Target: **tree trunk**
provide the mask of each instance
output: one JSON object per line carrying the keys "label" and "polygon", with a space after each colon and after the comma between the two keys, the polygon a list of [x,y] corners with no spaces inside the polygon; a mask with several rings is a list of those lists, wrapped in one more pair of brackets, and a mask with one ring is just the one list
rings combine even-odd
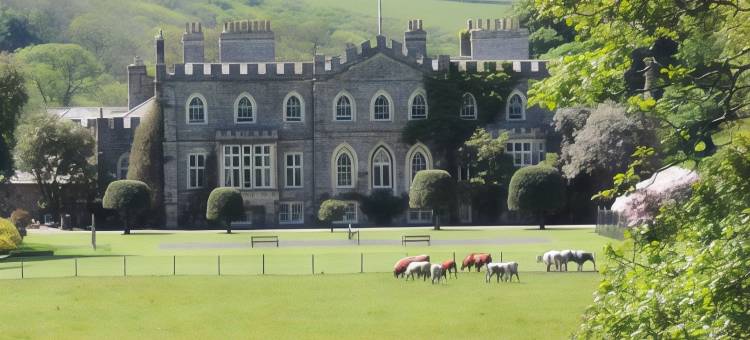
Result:
{"label": "tree trunk", "polygon": [[543,213],[540,217],[539,231],[540,230],[545,230],[545,217]]}
{"label": "tree trunk", "polygon": [[130,234],[129,221],[129,214],[127,211],[123,217],[124,221],[124,228],[123,235],[128,235]]}
{"label": "tree trunk", "polygon": [[226,226],[226,232],[227,234],[231,234],[232,233],[231,228],[231,222],[229,219],[226,224],[227,228]]}
{"label": "tree trunk", "polygon": [[440,230],[440,217],[438,211],[437,212],[434,208],[433,210],[434,226],[434,230]]}

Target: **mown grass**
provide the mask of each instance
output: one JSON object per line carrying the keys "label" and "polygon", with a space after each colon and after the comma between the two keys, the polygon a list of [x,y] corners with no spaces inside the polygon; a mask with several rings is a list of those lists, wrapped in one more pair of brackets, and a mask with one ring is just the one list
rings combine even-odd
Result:
{"label": "mown grass", "polygon": [[441,285],[397,280],[386,274],[317,275],[313,276],[170,277],[86,278],[12,280],[0,280],[0,289],[13,294],[3,294],[0,300],[4,306],[14,306],[2,310],[2,337],[10,339],[54,338],[59,339],[140,338],[181,339],[230,339],[253,338],[274,339],[325,338],[496,339],[562,339],[577,327],[579,316],[589,302],[599,276],[592,273],[521,273],[521,283],[484,284],[483,274],[471,273]]}

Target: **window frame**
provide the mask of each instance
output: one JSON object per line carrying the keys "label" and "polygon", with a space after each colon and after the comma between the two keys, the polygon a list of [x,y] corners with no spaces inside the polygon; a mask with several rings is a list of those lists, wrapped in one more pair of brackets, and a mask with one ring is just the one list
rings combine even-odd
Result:
{"label": "window frame", "polygon": [[[275,145],[266,143],[264,144],[226,144],[221,146],[220,181],[220,186],[236,188],[240,190],[272,189],[276,189],[276,176],[275,172],[277,168],[275,156]],[[268,165],[258,165],[256,157],[264,157],[268,157]],[[269,185],[257,185],[258,170],[264,183],[267,177]],[[230,158],[230,165],[227,169],[227,157],[237,157],[240,165],[235,166],[233,162],[234,158]],[[257,147],[263,148],[268,147],[268,153],[257,154]],[[229,186],[227,180],[227,170],[231,171],[231,177]],[[234,171],[237,170],[237,184],[234,180]],[[238,153],[234,153],[233,146],[239,149]],[[231,151],[230,156],[226,153],[228,147]]]}
{"label": "window frame", "polygon": [[[288,152],[284,154],[284,172],[285,188],[304,188],[304,156],[303,152]],[[299,171],[299,184],[294,183],[290,186],[289,179],[289,171],[291,170],[293,171],[292,176],[294,181],[295,178],[296,180],[295,171]],[[294,164],[290,166],[288,162],[290,155],[294,159],[297,155],[299,158],[299,164]]]}
{"label": "window frame", "polygon": [[[379,90],[372,96],[370,104],[370,120],[380,122],[390,122],[394,120],[394,103],[392,98],[387,92],[383,90]],[[381,96],[385,98],[388,103],[387,107],[388,109],[388,115],[387,119],[375,119],[375,106],[377,101]]]}
{"label": "window frame", "polygon": [[[408,101],[408,120],[423,120],[428,119],[429,115],[429,105],[427,99],[426,92],[422,89],[416,89],[411,95]],[[417,117],[413,116],[414,102],[420,95],[424,101],[424,117]]]}
{"label": "window frame", "polygon": [[[246,92],[242,92],[236,99],[234,103],[233,110],[234,120],[235,124],[256,124],[258,120],[258,107],[256,102],[253,96]],[[240,121],[238,113],[240,101],[245,98],[249,100],[252,107],[251,116],[251,121]]]}
{"label": "window frame", "polygon": [[[206,181],[205,177],[206,169],[206,165],[207,157],[206,153],[200,152],[196,152],[187,154],[187,189],[200,189],[205,187]],[[194,170],[196,173],[196,184],[194,187],[192,184],[191,177]],[[192,156],[196,158],[195,166],[191,166],[191,160]],[[203,166],[199,166],[199,157],[203,157]],[[203,175],[201,177],[201,170]],[[199,179],[202,177],[202,181]]]}
{"label": "window frame", "polygon": [[[459,118],[467,120],[474,120],[478,119],[478,105],[475,96],[471,93],[467,92],[462,95],[460,112],[459,113]],[[464,113],[467,106],[465,102],[465,98],[471,98],[473,110],[473,115],[471,116],[465,115]]]}
{"label": "window frame", "polygon": [[[516,89],[511,92],[506,101],[505,113],[505,117],[507,121],[526,121],[526,111],[527,99],[524,94],[520,91]],[[521,103],[521,118],[511,118],[510,114],[511,100],[516,96],[520,97]]]}
{"label": "window frame", "polygon": [[[348,144],[345,143],[338,146],[333,150],[331,160],[331,184],[334,189],[351,189],[356,188],[358,177],[358,158],[356,153],[352,147]],[[338,178],[339,173],[338,170],[338,160],[344,153],[348,156],[351,163],[350,172],[351,170],[351,185],[339,185]]]}
{"label": "window frame", "polygon": [[[370,159],[370,178],[371,176],[370,184],[372,189],[387,189],[394,190],[395,188],[394,178],[395,168],[392,152],[384,146],[378,145],[374,150]],[[375,159],[381,151],[385,154],[388,160],[388,163],[376,163]],[[385,176],[382,167],[386,165],[388,166],[388,176]],[[376,176],[376,166],[381,168],[379,172],[380,176]],[[377,186],[375,180],[379,177],[381,183]],[[384,179],[388,178],[388,185],[383,185]]]}
{"label": "window frame", "polygon": [[[353,96],[349,92],[345,91],[341,91],[334,97],[332,109],[333,118],[331,119],[335,122],[352,122],[356,121],[356,102]],[[350,112],[351,114],[350,119],[346,120],[342,119],[338,119],[338,102],[343,96],[349,101],[350,107]]]}
{"label": "window frame", "polygon": [[[344,201],[347,205],[347,210],[341,220],[333,221],[333,223],[342,224],[355,224],[359,223],[359,201]],[[349,214],[353,214],[354,218],[353,219],[349,218]],[[353,211],[349,211],[350,207],[353,207]]]}
{"label": "window frame", "polygon": [[[534,153],[534,143],[544,143],[540,140],[507,140],[505,147],[505,152],[511,155],[513,159],[513,163],[515,167],[523,167],[528,166],[535,165],[533,157]],[[520,160],[517,163],[516,154],[520,154]],[[529,150],[524,150],[524,147],[527,143],[529,147]],[[516,150],[516,145],[520,145],[520,150]],[[525,162],[525,159],[528,159],[528,163]],[[512,149],[508,147],[508,146],[512,146]]]}
{"label": "window frame", "polygon": [[[287,94],[284,99],[282,103],[283,117],[283,121],[286,123],[305,123],[305,102],[301,94],[295,91],[292,91]],[[299,120],[289,120],[288,102],[293,98],[291,97],[295,97],[299,101],[299,105],[300,113]]]}
{"label": "window frame", "polygon": [[[304,224],[305,212],[304,207],[304,203],[300,201],[284,201],[279,203],[278,219],[279,224],[287,225],[296,224]],[[293,206],[299,206],[299,219],[297,220],[293,219],[294,213]],[[282,214],[288,214],[288,219],[282,219]],[[282,207],[287,207],[287,212],[282,212]]]}
{"label": "window frame", "polygon": [[[129,162],[130,152],[125,152],[118,158],[116,166],[116,171],[117,171],[116,175],[117,179],[127,179],[127,172],[129,169]],[[123,170],[122,164],[123,161],[127,161],[127,165]],[[124,169],[125,171],[125,177],[121,176]]]}
{"label": "window frame", "polygon": [[[189,96],[186,102],[185,109],[185,114],[186,121],[185,119],[187,125],[204,125],[208,124],[208,105],[207,101],[204,96],[199,93],[194,93]],[[191,121],[190,112],[190,103],[195,99],[200,99],[203,105],[203,121]]]}

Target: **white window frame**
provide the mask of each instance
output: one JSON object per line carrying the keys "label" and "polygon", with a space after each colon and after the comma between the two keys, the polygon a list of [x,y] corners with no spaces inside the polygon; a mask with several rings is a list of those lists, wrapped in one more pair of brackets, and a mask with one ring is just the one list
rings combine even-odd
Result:
{"label": "white window frame", "polygon": [[[304,156],[302,152],[289,152],[284,154],[284,170],[285,188],[302,188],[304,185],[304,169],[303,171]],[[289,172],[291,169],[292,173],[293,181],[296,179],[295,172],[299,172],[299,184],[294,183],[290,184],[289,181]],[[291,156],[293,161],[296,156],[300,157],[299,158],[299,164],[293,164],[290,166],[288,162]]]}
{"label": "white window frame", "polygon": [[429,209],[407,209],[407,222],[411,224],[415,224],[430,223],[432,222],[433,210]]}
{"label": "white window frame", "polygon": [[[394,103],[392,98],[387,92],[383,90],[378,90],[372,97],[370,105],[370,117],[371,121],[375,121],[386,122],[393,121],[394,117]],[[377,100],[382,95],[388,102],[388,119],[375,119],[375,104]]]}
{"label": "white window frame", "polygon": [[[205,179],[206,167],[206,163],[207,157],[205,153],[189,153],[187,156],[187,189],[196,189],[203,188],[205,185],[206,177]],[[196,185],[192,185],[192,181],[191,181],[193,172],[195,172],[196,178]],[[195,157],[195,166],[191,165],[191,158]],[[201,156],[203,159],[203,164],[201,167],[199,160]]]}
{"label": "white window frame", "polygon": [[421,153],[425,158],[426,166],[426,170],[433,169],[433,162],[431,153],[425,145],[421,143],[416,143],[418,144],[413,145],[406,154],[405,163],[405,182],[407,185],[406,192],[410,189],[413,178],[416,175],[413,170],[412,163],[414,158],[417,153]]}
{"label": "white window frame", "polygon": [[[392,153],[389,149],[384,146],[378,145],[374,150],[370,158],[370,178],[371,176],[370,184],[372,189],[395,189],[394,176],[395,170],[395,166]],[[376,163],[375,158],[381,150],[383,151],[388,159],[388,163]],[[383,185],[383,181],[386,177],[384,174],[382,167],[386,165],[388,166],[388,185]],[[381,167],[380,174],[380,184],[376,185],[375,181],[377,177],[375,172],[376,166]]]}
{"label": "white window frame", "polygon": [[[221,186],[226,187],[232,187],[243,190],[260,189],[271,189],[275,188],[275,171],[276,167],[275,148],[274,144],[228,144],[222,145],[221,166]],[[268,164],[258,164],[256,157],[264,157],[267,156]],[[268,153],[258,154],[257,147],[268,147]],[[260,171],[261,182],[270,184],[257,185],[258,176]],[[239,161],[239,165],[235,166],[233,161],[234,157],[238,157]],[[234,180],[234,170],[238,171],[237,184]],[[231,177],[227,183],[227,171],[230,171]],[[239,153],[234,153],[233,147],[239,148]],[[226,166],[228,157],[230,157],[230,167]],[[229,155],[227,153],[227,147],[231,151]],[[267,177],[268,181],[264,181]]]}
{"label": "white window frame", "polygon": [[[426,94],[423,89],[416,89],[411,95],[408,101],[408,120],[423,120],[428,118],[429,114],[429,108]],[[414,101],[418,95],[423,97],[424,103],[424,108],[425,112],[424,117],[413,117],[413,111]]]}
{"label": "white window frame", "polygon": [[[279,202],[279,210],[278,214],[279,224],[304,224],[304,203],[296,201],[290,201],[286,202]],[[294,220],[295,215],[294,207],[299,207],[298,218]],[[282,218],[284,214],[287,214],[286,218]],[[286,206],[286,212],[284,212],[285,208]]]}
{"label": "white window frame", "polygon": [[[121,155],[118,159],[117,164],[117,171],[116,175],[117,179],[127,179],[127,173],[129,169],[129,160],[130,154],[131,153],[127,152]],[[123,167],[123,161],[127,161],[128,162],[127,166]],[[122,176],[123,169],[125,171],[125,176]]]}
{"label": "white window frame", "polygon": [[[204,125],[208,124],[208,106],[206,98],[202,95],[198,93],[194,93],[189,96],[186,102],[185,108],[185,112],[186,124],[191,125]],[[203,104],[203,121],[190,121],[190,104],[195,97],[201,100]]]}
{"label": "white window frame", "polygon": [[[358,174],[358,161],[357,154],[351,146],[345,143],[338,146],[333,151],[331,159],[331,182],[336,189],[348,189],[355,188],[357,184]],[[338,159],[343,154],[347,154],[351,162],[351,185],[339,185],[338,178]]]}
{"label": "white window frame", "polygon": [[359,215],[358,210],[359,212],[359,203],[356,201],[343,201],[347,204],[347,208],[344,215],[341,220],[335,221],[333,223],[342,224],[354,224],[359,223],[359,218],[358,220]]}
{"label": "white window frame", "polygon": [[[521,91],[517,90],[513,90],[506,101],[506,105],[505,109],[506,115],[506,121],[522,121],[526,120],[526,106],[527,100],[525,96]],[[511,100],[514,96],[518,96],[521,100],[521,118],[510,118],[510,110]]]}
{"label": "white window frame", "polygon": [[[476,120],[478,116],[478,107],[477,102],[475,96],[471,93],[467,92],[462,95],[461,100],[461,105],[459,114],[459,118],[469,120]],[[469,116],[470,115],[465,115],[465,107],[466,109],[467,105],[465,105],[464,100],[467,96],[471,98],[473,105],[473,115]]]}
{"label": "white window frame", "polygon": [[[513,162],[514,166],[519,167],[523,167],[527,166],[534,165],[533,158],[534,144],[543,141],[533,140],[510,140],[506,142],[506,152],[513,157]],[[528,144],[530,150],[524,150],[524,145]],[[515,159],[517,154],[520,155],[520,160]],[[520,146],[520,150],[516,150],[516,146]],[[508,147],[510,145],[512,149]]]}
{"label": "white window frame", "polygon": [[[353,97],[348,91],[342,91],[334,97],[332,109],[333,118],[332,118],[334,122],[352,122],[356,121],[356,102]],[[342,97],[346,97],[349,101],[350,105],[351,115],[350,119],[347,120],[343,119],[338,119],[337,112],[338,114],[338,102]]]}
{"label": "white window frame", "polygon": [[[236,124],[255,124],[258,120],[258,107],[256,102],[253,96],[246,92],[241,93],[235,100],[233,108],[234,120]],[[239,104],[243,98],[247,98],[252,106],[251,119],[250,121],[240,121],[238,116]]]}
{"label": "white window frame", "polygon": [[[283,114],[283,118],[284,122],[291,123],[305,123],[305,101],[302,96],[302,95],[295,91],[292,91],[286,95],[282,103]],[[289,120],[288,113],[288,108],[287,106],[288,102],[292,97],[296,97],[300,103],[300,115],[299,120]]]}

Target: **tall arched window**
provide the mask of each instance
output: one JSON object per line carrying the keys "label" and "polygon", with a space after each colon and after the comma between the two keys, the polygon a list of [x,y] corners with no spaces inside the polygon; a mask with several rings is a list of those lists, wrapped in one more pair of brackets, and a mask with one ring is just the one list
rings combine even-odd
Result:
{"label": "tall arched window", "polygon": [[249,123],[254,122],[254,109],[250,99],[246,97],[242,97],[239,101],[237,106],[236,113],[236,121],[239,123]]}
{"label": "tall arched window", "polygon": [[506,108],[506,120],[525,120],[525,99],[520,91],[514,90],[509,97]]}
{"label": "tall arched window", "polygon": [[129,166],[129,153],[125,153],[119,157],[117,164],[117,179],[126,179],[127,177],[128,170]]}
{"label": "tall arched window", "polygon": [[372,187],[376,189],[379,188],[392,188],[392,160],[390,154],[384,147],[379,147],[373,155],[372,162]]}
{"label": "tall arched window", "polygon": [[350,187],[353,185],[352,176],[352,161],[351,156],[347,153],[341,153],[338,157],[336,161],[336,173],[337,187]]}
{"label": "tall arched window", "polygon": [[467,93],[463,95],[462,101],[462,105],[460,114],[460,118],[465,119],[477,119],[477,107],[475,98],[471,93]]}
{"label": "tall arched window", "polygon": [[420,92],[416,92],[412,96],[409,102],[410,104],[409,119],[415,120],[420,119],[427,119],[427,103],[424,94]]}
{"label": "tall arched window", "polygon": [[189,98],[187,109],[187,124],[202,124],[206,123],[206,107],[205,100],[202,96],[198,95],[194,95]]}
{"label": "tall arched window", "polygon": [[352,109],[352,105],[351,101],[348,96],[344,95],[337,98],[335,109],[335,121],[352,121],[353,119]]}
{"label": "tall arched window", "polygon": [[387,121],[391,120],[392,102],[388,95],[383,91],[379,91],[375,96],[371,106],[372,114],[372,119],[376,121]]}
{"label": "tall arched window", "polygon": [[411,161],[411,179],[413,180],[417,173],[417,172],[428,169],[427,168],[427,164],[426,157],[419,151],[418,151],[414,153],[414,154]]}
{"label": "tall arched window", "polygon": [[295,93],[290,93],[285,100],[284,113],[285,121],[290,122],[303,122],[303,109],[304,111],[303,103],[299,95]]}

